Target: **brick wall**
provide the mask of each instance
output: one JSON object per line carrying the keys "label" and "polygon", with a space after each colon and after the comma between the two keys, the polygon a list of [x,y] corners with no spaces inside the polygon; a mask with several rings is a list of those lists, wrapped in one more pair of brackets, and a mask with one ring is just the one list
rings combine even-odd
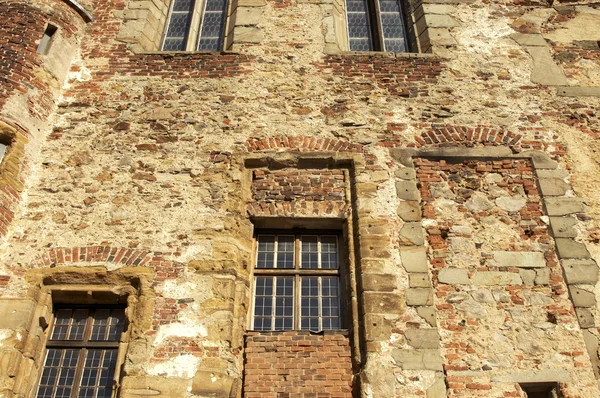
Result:
{"label": "brick wall", "polygon": [[248,332],[246,339],[246,352],[244,372],[244,398],[320,397],[347,398],[352,397],[352,385],[353,377],[349,337],[342,333],[313,334],[309,332],[290,331],[288,332]]}

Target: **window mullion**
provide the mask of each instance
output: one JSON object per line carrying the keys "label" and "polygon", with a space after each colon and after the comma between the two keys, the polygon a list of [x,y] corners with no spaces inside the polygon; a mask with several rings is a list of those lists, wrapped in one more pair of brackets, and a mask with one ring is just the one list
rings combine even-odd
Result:
{"label": "window mullion", "polygon": [[83,370],[85,363],[85,361],[87,350],[85,347],[81,347],[78,360],[75,374],[73,380],[73,387],[71,391],[71,398],[78,398],[79,390],[81,385]]}
{"label": "window mullion", "polygon": [[275,329],[276,315],[275,317],[276,312],[276,308],[277,302],[276,296],[278,277],[273,277],[273,286],[271,298],[272,301],[271,306],[272,313],[271,314],[271,331],[274,331]]}
{"label": "window mullion", "polygon": [[190,28],[188,32],[186,47],[186,51],[196,51],[201,29],[201,27],[203,12],[206,2],[205,0],[195,0],[190,24]]}
{"label": "window mullion", "polygon": [[[301,292],[301,279],[300,274],[296,273],[295,277],[294,296],[295,303],[294,304],[294,330],[300,330],[301,326],[301,305],[302,301]],[[294,254],[294,268],[296,272],[300,271],[301,261],[301,240],[300,235],[295,235]]]}
{"label": "window mullion", "polygon": [[371,25],[372,31],[373,42],[373,46],[375,51],[385,51],[384,48],[383,32],[382,27],[379,0],[367,0],[369,4]]}

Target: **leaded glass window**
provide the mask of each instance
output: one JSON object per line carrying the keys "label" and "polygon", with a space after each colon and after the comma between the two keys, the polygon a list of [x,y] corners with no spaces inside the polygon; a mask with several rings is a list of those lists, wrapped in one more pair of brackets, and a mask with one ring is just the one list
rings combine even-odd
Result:
{"label": "leaded glass window", "polygon": [[402,0],[346,0],[347,25],[349,42],[349,50],[354,51],[375,51],[410,52],[409,39],[407,29],[407,20]]}
{"label": "leaded glass window", "polygon": [[252,329],[258,331],[309,330],[315,331],[337,329],[341,328],[340,257],[339,236],[334,234],[314,234],[267,233],[256,235],[256,259],[254,273],[254,303]]}
{"label": "leaded glass window", "polygon": [[125,328],[125,317],[123,308],[91,308],[58,308],[55,312],[49,339],[46,344],[47,350],[37,393],[37,398],[70,398],[79,397],[108,398],[113,396],[113,383],[117,362],[118,347],[121,335]]}
{"label": "leaded glass window", "polygon": [[222,50],[225,28],[228,4],[228,0],[173,0],[163,43],[162,51]]}

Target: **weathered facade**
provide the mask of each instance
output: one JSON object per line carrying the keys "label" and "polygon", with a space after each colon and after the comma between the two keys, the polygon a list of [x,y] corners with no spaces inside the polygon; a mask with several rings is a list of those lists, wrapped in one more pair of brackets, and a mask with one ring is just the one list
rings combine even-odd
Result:
{"label": "weathered facade", "polygon": [[[0,0],[0,143],[6,148],[0,168],[0,397],[74,396],[165,397],[374,397],[599,397],[600,287],[597,268],[600,255],[600,3],[589,1],[534,1],[428,0],[405,2],[409,52],[350,51],[349,0],[233,0],[226,4],[221,51],[162,51],[166,29],[176,11],[169,0]],[[77,356],[100,352],[102,365],[76,363]],[[106,380],[85,384],[95,366],[107,374]],[[68,334],[81,327],[79,338],[61,336],[63,325]],[[191,42],[205,33],[189,30]]]}

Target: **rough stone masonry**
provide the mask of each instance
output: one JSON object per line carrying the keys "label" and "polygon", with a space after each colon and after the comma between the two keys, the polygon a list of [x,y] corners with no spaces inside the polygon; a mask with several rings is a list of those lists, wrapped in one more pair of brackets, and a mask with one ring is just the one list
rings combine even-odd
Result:
{"label": "rough stone masonry", "polygon": [[[63,323],[73,330],[87,318],[64,317],[64,311],[123,311],[122,330],[101,343],[83,332],[77,353],[114,352],[107,389],[115,397],[307,398],[312,397],[529,397],[541,392],[567,398],[600,397],[600,327],[598,265],[600,258],[600,3],[592,1],[407,0],[402,3],[414,48],[406,53],[348,50],[348,0],[239,0],[228,3],[222,51],[160,51],[172,11],[170,0],[0,0],[0,145],[4,150],[0,171],[0,397],[41,397],[48,354],[68,349],[54,333]],[[325,297],[336,297],[337,327],[326,330],[256,330],[253,317],[266,311],[258,297],[287,297],[293,326],[315,307],[324,319]],[[289,268],[262,270],[257,262],[260,254],[291,258]],[[303,267],[313,253],[337,264],[330,269]],[[72,365],[74,390],[81,389],[85,365]],[[258,234],[279,237],[277,249],[259,245]],[[259,278],[279,283],[272,293],[258,293]],[[334,280],[340,282],[335,294],[322,287]],[[318,282],[317,294],[304,285],[308,281]]]}

